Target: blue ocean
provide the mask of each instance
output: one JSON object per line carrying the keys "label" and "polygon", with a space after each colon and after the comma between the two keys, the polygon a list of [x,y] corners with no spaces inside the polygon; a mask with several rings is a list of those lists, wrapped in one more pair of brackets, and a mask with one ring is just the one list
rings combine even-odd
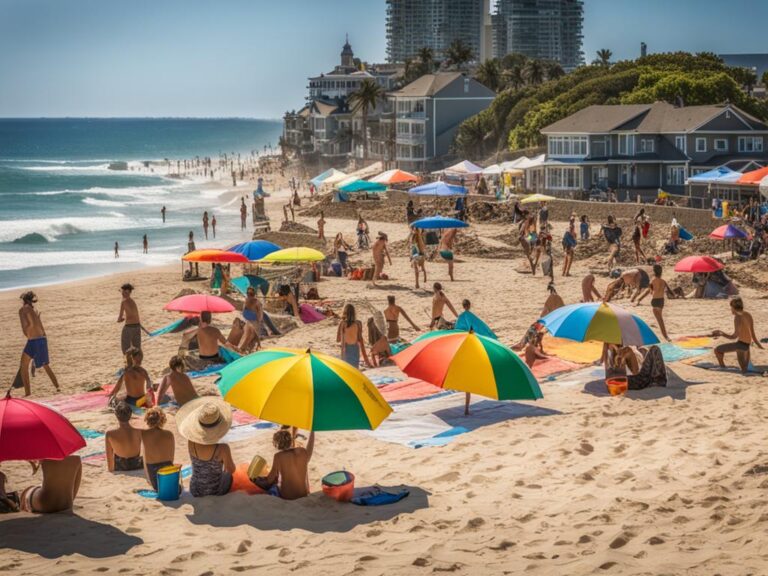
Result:
{"label": "blue ocean", "polygon": [[[196,159],[210,157],[216,165],[225,153],[230,160],[252,161],[277,145],[282,123],[275,120],[225,119],[0,119],[0,290],[51,283],[176,261],[186,248],[187,234],[193,229],[199,246],[222,246],[223,242],[240,240],[246,235],[239,230],[238,196],[233,197],[229,205],[222,206],[223,187],[205,180]],[[217,243],[202,241],[201,215],[204,210],[217,215]],[[142,254],[142,235],[148,236],[149,254]],[[114,259],[114,243],[119,242],[120,258]],[[167,218],[164,225],[159,211],[165,205]],[[185,172],[186,178],[171,177],[175,172]],[[182,169],[186,158],[189,170]],[[242,185],[244,196],[250,191]]]}

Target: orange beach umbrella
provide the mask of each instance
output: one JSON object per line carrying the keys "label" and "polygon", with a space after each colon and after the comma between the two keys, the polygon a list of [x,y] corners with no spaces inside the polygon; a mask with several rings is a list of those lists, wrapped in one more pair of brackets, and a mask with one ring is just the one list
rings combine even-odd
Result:
{"label": "orange beach umbrella", "polygon": [[248,259],[244,254],[217,249],[202,249],[192,251],[182,256],[182,260],[190,262],[227,263],[249,263]]}

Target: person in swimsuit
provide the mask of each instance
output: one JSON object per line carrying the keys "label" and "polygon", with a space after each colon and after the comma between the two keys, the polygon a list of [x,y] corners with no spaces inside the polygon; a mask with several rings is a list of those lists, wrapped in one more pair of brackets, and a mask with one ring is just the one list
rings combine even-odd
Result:
{"label": "person in swimsuit", "polygon": [[184,372],[185,366],[183,357],[177,355],[172,357],[169,362],[170,373],[166,374],[162,380],[158,390],[157,399],[158,404],[165,402],[168,389],[172,389],[173,398],[178,405],[182,406],[188,402],[198,397],[198,394],[190,378]]}
{"label": "person in swimsuit", "polygon": [[320,217],[317,221],[318,239],[325,241],[324,229],[326,221],[325,220],[323,211],[320,212]]}
{"label": "person in swimsuit", "polygon": [[435,282],[433,286],[432,313],[431,318],[432,318],[429,328],[431,330],[438,329],[443,318],[444,307],[447,306],[454,316],[458,318],[458,313],[444,292],[441,283]]}
{"label": "person in swimsuit", "polygon": [[215,215],[211,214],[211,225],[212,233],[214,240],[216,237],[216,231],[217,221]]}
{"label": "person in swimsuit", "polygon": [[256,295],[256,289],[252,286],[248,286],[246,294],[246,298],[243,307],[242,315],[248,327],[241,341],[237,344],[240,349],[251,351],[255,345],[257,350],[261,348],[261,336],[263,321],[263,307]]}
{"label": "person in swimsuit", "polygon": [[[546,228],[541,228],[535,242],[535,255],[531,262],[532,270],[532,275],[535,275],[537,267],[542,256],[543,255],[551,256],[551,244],[552,238]],[[552,276],[552,263],[550,257],[549,270],[545,270],[544,262],[542,262],[542,274]]]}
{"label": "person in swimsuit", "polygon": [[605,302],[609,302],[613,298],[618,296],[622,290],[628,289],[630,294],[630,301],[634,303],[635,299],[642,291],[650,286],[650,278],[648,274],[645,270],[638,268],[634,268],[622,272],[617,270],[619,277],[607,286],[605,294]]}
{"label": "person in swimsuit", "polygon": [[273,458],[273,463],[268,476],[256,478],[256,483],[270,493],[288,500],[294,500],[307,496],[310,491],[308,477],[308,465],[313,454],[315,431],[310,432],[306,448],[295,445],[293,434],[287,429],[280,429],[273,436],[273,444],[277,451]]}
{"label": "person in swimsuit", "polygon": [[225,363],[219,355],[219,344],[240,354],[239,349],[228,342],[219,329],[211,325],[212,315],[210,311],[203,311],[200,315],[200,325],[197,331],[197,336],[199,347],[199,358],[212,364]]}
{"label": "person in swimsuit", "polygon": [[355,307],[351,304],[347,304],[344,308],[337,332],[337,341],[341,347],[341,358],[355,368],[359,367],[360,358],[361,352],[366,366],[371,367],[364,344],[362,323],[356,319]]}
{"label": "person in swimsuit", "polygon": [[[199,262],[189,262],[189,275],[195,277],[195,278],[199,277]],[[193,231],[190,231],[188,235],[187,254],[196,250],[196,244],[195,244]],[[194,275],[193,272],[193,263],[194,265]]]}
{"label": "person in swimsuit", "polygon": [[745,311],[743,301],[739,296],[730,300],[730,308],[734,318],[734,331],[731,335],[717,329],[711,333],[712,337],[720,337],[736,341],[731,343],[717,345],[714,350],[719,366],[724,368],[724,354],[735,351],[741,371],[745,373],[749,370],[750,358],[750,347],[753,341],[758,348],[763,349],[759,339],[755,336],[753,317]]}
{"label": "person in swimsuit", "polygon": [[118,472],[143,469],[144,463],[141,454],[141,431],[131,426],[130,421],[133,413],[131,407],[124,402],[119,402],[115,408],[115,413],[118,423],[118,427],[107,431],[105,435],[105,447],[108,472]]}
{"label": "person in swimsuit", "polygon": [[190,482],[190,493],[195,497],[200,497],[227,494],[231,487],[235,465],[228,445],[219,443],[230,429],[232,416],[230,407],[218,397],[201,397],[189,403],[177,413],[178,430],[181,435],[188,440],[188,447],[192,468],[192,476]]}
{"label": "person in swimsuit", "polygon": [[642,214],[638,214],[635,218],[632,238],[636,261],[638,264],[646,261],[647,258],[641,246],[642,234],[644,223],[644,213],[641,209]]}
{"label": "person in swimsuit", "polygon": [[394,295],[387,295],[388,306],[384,309],[383,314],[387,324],[387,341],[397,341],[400,335],[399,324],[399,318],[401,314],[410,324],[414,330],[419,331],[420,329],[411,319],[401,306],[396,304],[396,299]]}
{"label": "person in swimsuit", "polygon": [[204,211],[202,219],[204,234],[205,239],[208,240],[208,233],[209,221],[208,212]]}
{"label": "person in swimsuit", "polygon": [[415,275],[415,285],[416,289],[420,289],[419,280],[419,269],[423,274],[423,280],[426,284],[427,276],[425,265],[426,259],[426,247],[421,230],[411,226],[411,232],[409,240],[410,244],[410,259]]}
{"label": "person in swimsuit", "polygon": [[608,215],[607,220],[607,225],[602,225],[601,230],[605,238],[609,245],[609,255],[608,266],[609,270],[613,270],[620,254],[621,244],[620,238],[622,232],[621,228],[617,225],[612,215]]}
{"label": "person in swimsuit", "polygon": [[440,240],[439,249],[439,253],[442,259],[448,263],[448,271],[450,280],[454,281],[454,252],[453,252],[456,236],[458,232],[457,228],[443,230]]}
{"label": "person in swimsuit", "polygon": [[120,289],[122,297],[117,323],[125,322],[122,329],[121,336],[121,349],[124,356],[127,352],[131,347],[141,350],[141,334],[142,328],[137,304],[132,298],[132,293],[134,289],[133,284],[127,283],[122,285]]}
{"label": "person in swimsuit", "polygon": [[580,218],[580,239],[584,241],[589,239],[590,235],[590,225],[589,220],[587,215],[582,215]]}
{"label": "person in swimsuit", "polygon": [[656,263],[653,267],[654,278],[651,280],[650,285],[637,299],[638,306],[642,300],[650,293],[652,294],[651,304],[653,312],[663,336],[667,341],[671,341],[667,333],[663,317],[663,310],[665,302],[665,295],[674,298],[674,295],[666,281],[662,279],[662,266]]}
{"label": "person in swimsuit", "polygon": [[575,248],[577,244],[575,226],[575,214],[572,214],[569,220],[569,226],[563,237],[562,245],[565,255],[563,264],[562,275],[563,277],[570,276],[570,270],[574,257]]}
{"label": "person in swimsuit", "polygon": [[285,314],[292,316],[300,320],[300,310],[294,294],[293,294],[289,285],[281,285],[278,291],[278,295],[281,301],[283,301],[285,306],[284,310]]}
{"label": "person in swimsuit", "polygon": [[21,377],[26,396],[31,395],[30,380],[30,366],[33,362],[36,369],[43,368],[58,392],[59,388],[58,381],[50,366],[47,338],[39,312],[33,308],[38,299],[33,291],[24,292],[20,297],[23,303],[19,311],[22,333],[28,338],[21,357],[20,366]]}
{"label": "person in swimsuit", "polygon": [[345,241],[341,232],[338,232],[334,239],[334,253],[336,258],[342,267],[342,271],[346,272],[348,265],[348,251],[352,249]]}
{"label": "person in swimsuit", "polygon": [[147,234],[144,234],[142,240],[143,250],[143,254],[147,254],[148,252],[148,238]]}
{"label": "person in swimsuit", "polygon": [[173,464],[175,453],[175,439],[173,433],[163,429],[167,417],[161,407],[152,407],[145,413],[144,418],[147,429],[141,431],[141,443],[144,454],[144,466],[146,477],[153,489],[157,491],[157,474],[160,469]]}
{"label": "person in swimsuit", "polygon": [[387,276],[383,272],[385,262],[385,258],[389,261],[389,265],[392,266],[392,261],[387,246],[388,238],[387,234],[383,232],[379,232],[377,238],[372,247],[372,255],[374,263],[374,271],[372,283],[375,287],[377,279],[387,279]]}
{"label": "person in swimsuit", "polygon": [[583,278],[581,286],[582,288],[582,302],[592,302],[596,300],[592,296],[601,301],[602,297],[598,291],[595,286],[595,278],[593,274],[589,273]]}
{"label": "person in swimsuit", "polygon": [[71,455],[59,460],[44,460],[32,463],[34,472],[41,468],[43,477],[41,486],[30,486],[22,492],[20,510],[32,513],[56,513],[71,510],[75,499],[78,493],[82,476],[82,465],[81,458],[75,455]]}
{"label": "person in swimsuit", "polygon": [[13,512],[19,511],[19,505],[20,499],[18,492],[9,492],[6,490],[7,478],[5,474],[0,470],[0,513]]}
{"label": "person in swimsuit", "polygon": [[126,365],[122,375],[119,378],[108,399],[108,405],[112,405],[115,401],[118,393],[124,383],[126,390],[126,395],[123,401],[130,406],[143,406],[147,401],[147,397],[146,393],[152,388],[152,382],[148,373],[141,365],[143,358],[143,353],[139,350],[135,348],[130,348],[125,355],[126,361]]}
{"label": "person in swimsuit", "polygon": [[563,299],[557,293],[555,286],[551,281],[547,287],[549,294],[546,300],[540,315],[540,317],[544,317],[551,312],[565,305]]}

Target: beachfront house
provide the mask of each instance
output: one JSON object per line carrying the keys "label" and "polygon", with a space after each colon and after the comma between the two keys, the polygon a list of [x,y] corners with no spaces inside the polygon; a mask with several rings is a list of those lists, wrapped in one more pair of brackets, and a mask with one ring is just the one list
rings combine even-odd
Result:
{"label": "beachfront house", "polygon": [[495,96],[494,92],[477,81],[460,72],[426,74],[400,89],[388,95],[396,117],[395,150],[397,167],[409,170],[425,171],[431,160],[448,154],[458,127],[466,119],[486,109],[492,102]]}
{"label": "beachfront house", "polygon": [[617,189],[622,200],[626,191],[654,196],[659,188],[673,194],[686,194],[685,183],[689,177],[723,165],[740,172],[768,164],[768,125],[730,104],[679,107],[663,102],[651,104],[613,105],[592,105],[546,127],[541,132],[546,138],[546,160],[542,166],[544,189],[554,192],[585,190],[595,187]]}

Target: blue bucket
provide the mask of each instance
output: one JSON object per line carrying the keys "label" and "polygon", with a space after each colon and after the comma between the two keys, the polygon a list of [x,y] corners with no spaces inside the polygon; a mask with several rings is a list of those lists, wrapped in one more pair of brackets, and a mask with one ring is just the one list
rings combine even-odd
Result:
{"label": "blue bucket", "polygon": [[157,474],[158,496],[158,500],[165,501],[169,501],[178,500],[180,491],[179,487],[180,485],[181,466],[177,465],[170,465],[160,469]]}

